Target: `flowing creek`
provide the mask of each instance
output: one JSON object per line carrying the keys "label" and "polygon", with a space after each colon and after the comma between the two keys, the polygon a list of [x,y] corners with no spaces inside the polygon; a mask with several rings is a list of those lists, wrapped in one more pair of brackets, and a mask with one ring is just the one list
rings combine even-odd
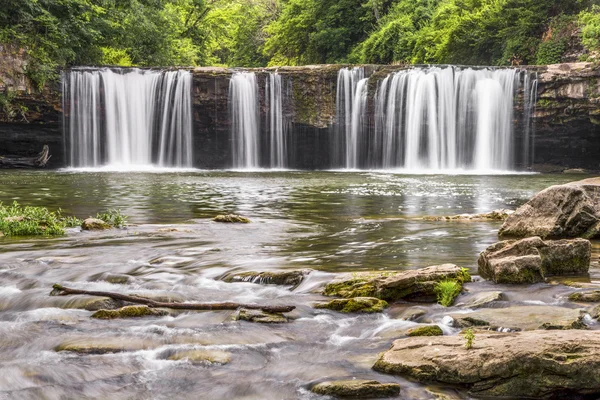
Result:
{"label": "flowing creek", "polygon": [[[418,323],[399,319],[404,311],[415,303],[395,303],[382,314],[368,315],[345,314],[311,308],[311,304],[324,299],[317,291],[338,272],[404,270],[451,262],[466,267],[476,275],[478,253],[497,240],[498,222],[465,222],[421,221],[420,217],[486,212],[502,208],[515,209],[544,187],[578,179],[567,175],[426,176],[376,172],[263,172],[245,173],[218,171],[140,173],[82,172],[10,172],[0,172],[0,200],[63,209],[65,213],[85,217],[108,208],[117,208],[130,217],[128,229],[89,233],[74,229],[62,238],[1,238],[0,257],[0,398],[38,399],[91,398],[130,399],[322,399],[309,391],[310,384],[327,379],[359,378],[401,383],[403,399],[434,399],[439,392],[454,398],[468,398],[464,392],[447,387],[428,387],[370,369],[379,354]],[[168,316],[123,320],[94,320],[83,307],[90,299],[83,296],[49,297],[54,282],[77,288],[166,297],[176,300],[205,302],[226,301],[297,305],[291,323],[271,325],[229,320],[232,312],[175,312]],[[503,306],[539,307],[542,314],[555,312],[557,308],[577,308],[565,298],[573,289],[563,285],[541,284],[525,286],[495,285],[475,278],[456,303],[479,291],[500,290],[507,296]],[[306,269],[314,270],[298,288],[222,282],[217,278],[231,271]],[[61,344],[119,344],[127,350],[121,353],[84,355],[53,350]],[[460,306],[448,308],[433,304],[422,304],[426,311],[421,320],[442,324],[445,334],[457,334],[459,330],[441,323],[448,314],[468,311]],[[205,350],[229,363],[192,363],[186,360],[168,360],[179,350]],[[217,224],[211,218],[226,211],[248,216],[253,222],[246,225]],[[595,242],[590,281],[600,281],[599,244]],[[527,320],[529,315],[512,315],[507,308],[506,319]],[[531,326],[540,324],[533,316]]]}

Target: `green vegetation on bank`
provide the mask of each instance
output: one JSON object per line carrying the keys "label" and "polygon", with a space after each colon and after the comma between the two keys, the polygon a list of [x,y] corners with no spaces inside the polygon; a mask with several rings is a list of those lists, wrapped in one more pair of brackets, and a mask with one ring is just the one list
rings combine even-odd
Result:
{"label": "green vegetation on bank", "polygon": [[26,54],[25,74],[40,87],[49,79],[57,78],[58,67],[74,65],[118,65],[125,66],[218,65],[256,67],[270,65],[295,65],[319,63],[446,63],[500,65],[560,62],[574,55],[582,59],[595,59],[600,46],[600,0],[5,0],[0,18],[0,53]]}

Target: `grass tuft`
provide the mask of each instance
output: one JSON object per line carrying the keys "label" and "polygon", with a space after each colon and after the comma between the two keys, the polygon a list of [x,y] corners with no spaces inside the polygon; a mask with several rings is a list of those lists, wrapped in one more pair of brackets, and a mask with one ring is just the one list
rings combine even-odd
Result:
{"label": "grass tuft", "polygon": [[437,298],[438,303],[443,306],[447,307],[451,306],[454,302],[455,298],[461,293],[462,287],[461,283],[453,280],[444,280],[437,283],[435,287],[435,291]]}
{"label": "grass tuft", "polygon": [[115,228],[121,228],[125,226],[127,222],[127,216],[122,214],[120,210],[114,209],[109,209],[108,211],[101,213],[97,214],[96,218],[101,220]]}

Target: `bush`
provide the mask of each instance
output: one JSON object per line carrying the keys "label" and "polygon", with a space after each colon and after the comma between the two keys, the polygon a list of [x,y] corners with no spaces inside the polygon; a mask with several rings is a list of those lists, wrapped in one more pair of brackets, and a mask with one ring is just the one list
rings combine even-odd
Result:
{"label": "bush", "polygon": [[16,201],[10,206],[6,206],[0,202],[0,230],[4,236],[33,236],[40,235],[44,236],[61,235],[65,233],[64,229],[67,227],[72,227],[80,225],[81,221],[74,217],[64,217],[60,209],[55,212],[50,211],[44,207],[21,206]]}
{"label": "bush", "polygon": [[101,220],[113,227],[120,228],[125,227],[128,217],[122,214],[120,210],[111,209],[105,212],[97,214],[96,218]]}

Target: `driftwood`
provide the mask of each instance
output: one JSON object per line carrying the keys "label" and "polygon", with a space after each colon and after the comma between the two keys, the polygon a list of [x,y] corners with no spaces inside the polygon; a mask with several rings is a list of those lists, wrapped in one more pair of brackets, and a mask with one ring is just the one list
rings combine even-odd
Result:
{"label": "driftwood", "polygon": [[0,156],[0,168],[41,168],[45,167],[48,161],[52,157],[49,153],[49,149],[48,145],[44,145],[42,150],[37,156],[33,157],[5,156]]}
{"label": "driftwood", "polygon": [[188,310],[234,310],[241,308],[257,310],[261,310],[265,312],[278,313],[289,312],[295,309],[295,306],[263,306],[255,304],[244,304],[227,302],[223,303],[192,303],[170,302],[161,302],[142,297],[111,292],[95,291],[90,291],[74,289],[55,284],[50,295],[52,296],[85,295],[107,297],[114,299],[139,304],[143,304],[155,308],[164,308]]}

